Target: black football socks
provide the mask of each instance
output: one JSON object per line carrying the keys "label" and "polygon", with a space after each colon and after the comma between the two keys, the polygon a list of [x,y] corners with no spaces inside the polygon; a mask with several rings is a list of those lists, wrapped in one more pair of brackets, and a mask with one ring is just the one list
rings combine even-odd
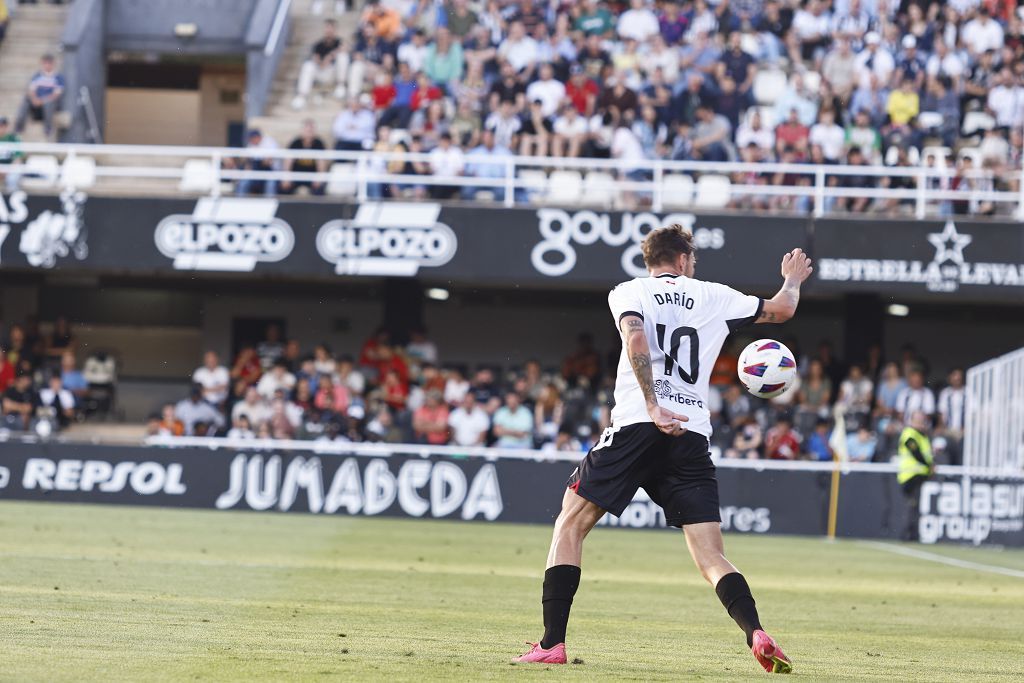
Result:
{"label": "black football socks", "polygon": [[755,604],[748,585],[744,577],[739,572],[733,572],[722,577],[715,587],[715,591],[729,614],[745,633],[748,647],[752,646],[753,631],[762,629],[760,624]]}
{"label": "black football socks", "polygon": [[580,567],[569,565],[558,565],[545,570],[542,596],[543,618],[545,630],[540,644],[542,648],[547,649],[565,641],[568,620],[572,602],[579,585],[581,573]]}

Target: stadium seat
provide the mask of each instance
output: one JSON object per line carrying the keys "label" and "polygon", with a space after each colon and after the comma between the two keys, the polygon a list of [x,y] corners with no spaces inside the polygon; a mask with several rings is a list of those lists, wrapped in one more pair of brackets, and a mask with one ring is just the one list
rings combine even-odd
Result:
{"label": "stadium seat", "polygon": [[690,206],[693,202],[694,188],[694,182],[691,176],[684,174],[667,174],[663,177],[662,184],[662,205],[667,208],[682,208]]}
{"label": "stadium seat", "polygon": [[754,80],[753,87],[754,96],[758,104],[765,105],[770,105],[775,103],[778,98],[786,89],[788,82],[785,72],[778,70],[764,70],[757,73]]}
{"label": "stadium seat", "polygon": [[583,179],[582,203],[591,205],[610,206],[614,204],[617,194],[615,187],[615,179],[611,173],[604,171],[589,171]]}
{"label": "stadium seat", "polygon": [[930,155],[935,155],[939,158],[944,159],[952,154],[952,150],[948,147],[942,146],[927,146],[921,151],[920,158],[926,158]]}
{"label": "stadium seat", "polygon": [[212,189],[214,182],[214,171],[212,162],[206,159],[188,159],[185,163],[182,169],[182,177],[178,188],[183,192],[206,192]]}
{"label": "stadium seat", "polygon": [[57,157],[53,155],[38,154],[27,157],[22,173],[22,186],[28,188],[47,188],[53,186],[60,176],[60,167]]}
{"label": "stadium seat", "polygon": [[986,112],[978,111],[973,111],[965,114],[963,119],[962,132],[965,136],[970,136],[982,131],[986,131],[995,127],[996,122],[994,118]]}
{"label": "stadium seat", "polygon": [[[900,147],[893,145],[887,149],[883,162],[887,166],[895,166],[898,164]],[[910,146],[906,148],[907,152],[908,163],[912,166],[916,166],[920,164],[921,158],[921,153],[916,147]],[[934,148],[937,149],[944,149],[942,148]]]}
{"label": "stadium seat", "polygon": [[84,189],[92,187],[95,183],[96,177],[96,163],[94,158],[77,156],[67,158],[61,168],[60,186],[76,189]]}
{"label": "stadium seat", "polygon": [[983,156],[981,148],[977,147],[966,147],[960,149],[958,155],[958,160],[969,158],[971,159],[975,168],[980,168],[983,160]]}
{"label": "stadium seat", "polygon": [[942,125],[944,119],[943,115],[937,112],[925,111],[918,114],[918,120],[921,126],[927,130],[938,128]]}
{"label": "stadium seat", "polygon": [[531,201],[539,201],[545,197],[548,189],[548,179],[546,174],[543,170],[537,169],[521,169],[518,174],[518,187],[527,192]]}
{"label": "stadium seat", "polygon": [[802,74],[805,87],[808,92],[817,93],[820,87],[822,78],[819,72],[813,71],[807,71]]}
{"label": "stadium seat", "polygon": [[702,208],[721,208],[726,206],[731,198],[731,182],[728,176],[716,174],[705,174],[700,177],[696,184],[696,193],[694,204]]}
{"label": "stadium seat", "polygon": [[556,170],[549,176],[547,200],[551,202],[570,204],[574,204],[580,201],[583,190],[583,182],[581,174],[574,170]]}
{"label": "stadium seat", "polygon": [[329,172],[329,177],[326,190],[326,194],[334,196],[355,196],[358,191],[356,164],[348,162],[339,162],[331,165]]}

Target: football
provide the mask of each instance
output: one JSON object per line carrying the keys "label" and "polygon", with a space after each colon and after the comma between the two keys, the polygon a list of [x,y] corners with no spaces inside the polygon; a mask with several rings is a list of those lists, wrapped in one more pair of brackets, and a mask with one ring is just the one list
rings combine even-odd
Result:
{"label": "football", "polygon": [[738,375],[741,382],[751,394],[760,398],[768,399],[780,395],[790,387],[798,373],[794,354],[783,343],[769,339],[760,339],[749,344],[740,354],[738,362]]}

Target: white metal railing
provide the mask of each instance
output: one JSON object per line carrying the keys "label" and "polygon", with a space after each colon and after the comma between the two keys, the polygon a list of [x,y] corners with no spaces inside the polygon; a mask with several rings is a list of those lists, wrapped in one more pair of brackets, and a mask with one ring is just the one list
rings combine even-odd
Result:
{"label": "white metal railing", "polygon": [[[360,443],[264,439],[235,439],[220,437],[184,437],[154,436],[145,438],[145,445],[155,447],[182,447],[255,451],[270,450],[304,452],[323,455],[352,455],[370,457],[390,457],[394,455],[410,455],[424,458],[434,456],[483,458],[492,461],[502,459],[576,463],[584,456],[583,452],[576,452],[490,447],[435,446],[423,444]],[[715,457],[715,464],[719,467],[760,471],[807,471],[832,473],[836,468],[836,462],[731,459]],[[895,474],[899,469],[894,463],[846,462],[839,464],[840,473],[867,472]],[[964,467],[940,465],[937,470],[940,474],[959,475],[964,473]],[[1021,473],[994,472],[988,473],[994,476],[1020,476]]]}
{"label": "white metal railing", "polygon": [[996,358],[969,369],[966,375],[964,443],[964,467],[972,472],[977,470],[998,471],[1009,474],[1024,472],[1024,347],[1016,351]]}
{"label": "white metal railing", "polygon": [[[950,202],[990,202],[1024,220],[1024,186],[1019,169],[1001,175],[1000,180],[1018,186],[1012,191],[990,189],[995,179],[990,172],[980,169],[969,172],[965,177],[986,187],[949,190],[955,169],[935,166],[901,167],[653,160],[636,161],[627,168],[622,160],[606,159],[508,156],[484,157],[465,154],[465,164],[501,168],[495,177],[388,174],[388,161],[406,161],[430,165],[431,154],[420,153],[329,151],[153,145],[103,145],[31,143],[0,143],[0,159],[18,151],[25,155],[50,155],[67,158],[86,157],[96,161],[95,178],[131,178],[167,180],[171,191],[185,178],[184,160],[200,159],[208,162],[211,174],[208,191],[216,197],[223,191],[221,183],[244,180],[330,183],[339,179],[329,168],[321,172],[283,171],[285,159],[310,159],[324,162],[327,168],[335,163],[354,164],[353,172],[342,179],[356,188],[350,195],[364,201],[382,185],[472,188],[500,191],[502,204],[510,207],[549,195],[548,203],[559,204],[558,193],[536,187],[536,179],[522,176],[524,171],[568,170],[583,173],[600,172],[606,174],[599,182],[579,186],[578,198],[561,201],[569,205],[593,203],[593,197],[583,198],[585,187],[610,207],[621,192],[645,195],[654,211],[678,208],[727,208],[731,205],[719,195],[716,202],[703,199],[699,180],[688,197],[666,196],[666,179],[673,175],[685,176],[755,174],[762,177],[779,174],[801,179],[800,184],[779,185],[729,181],[724,190],[728,199],[786,197],[803,199],[817,217],[826,214],[837,199],[850,198],[894,200],[911,204],[918,219],[931,213],[948,212]],[[842,187],[842,179],[853,176],[909,179],[912,187],[898,189],[879,187]],[[270,170],[240,169],[238,161],[257,159],[269,162]],[[0,162],[0,174],[23,172],[22,166]],[[153,159],[182,159],[182,165],[154,164]],[[626,178],[627,171],[641,172],[646,179]]]}

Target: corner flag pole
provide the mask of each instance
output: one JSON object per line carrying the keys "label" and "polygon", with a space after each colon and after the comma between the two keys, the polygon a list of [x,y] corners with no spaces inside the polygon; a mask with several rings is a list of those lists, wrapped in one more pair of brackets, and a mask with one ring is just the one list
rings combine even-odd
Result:
{"label": "corner flag pole", "polygon": [[847,460],[845,418],[843,411],[837,406],[834,413],[834,428],[829,440],[829,444],[833,453],[833,461],[834,465],[831,476],[831,481],[828,520],[827,538],[835,541],[838,517],[838,511],[839,489],[842,463]]}

